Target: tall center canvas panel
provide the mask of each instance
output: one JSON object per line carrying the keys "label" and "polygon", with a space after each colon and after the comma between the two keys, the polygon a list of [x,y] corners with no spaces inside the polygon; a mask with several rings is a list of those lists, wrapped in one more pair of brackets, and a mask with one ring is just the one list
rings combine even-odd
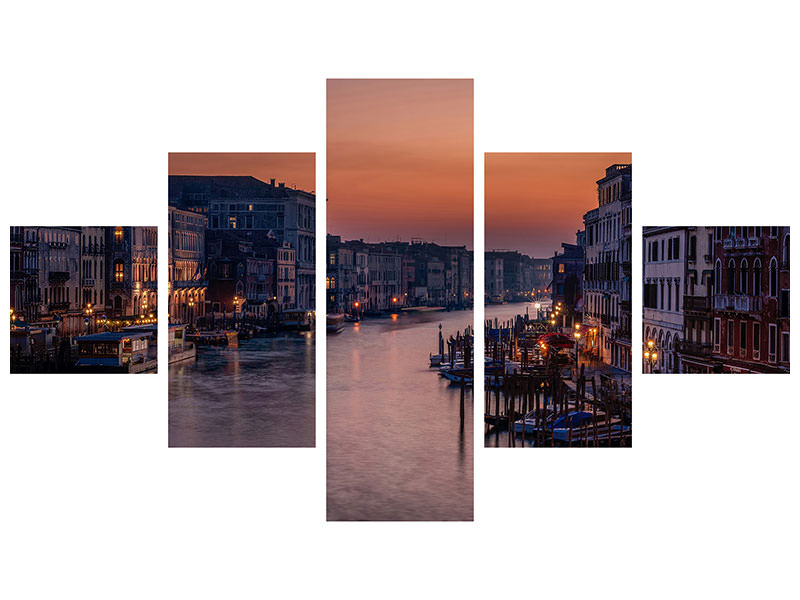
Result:
{"label": "tall center canvas panel", "polygon": [[473,428],[472,387],[473,361],[473,81],[447,80],[328,80],[327,85],[327,256],[326,260],[327,360],[327,520],[473,520]]}

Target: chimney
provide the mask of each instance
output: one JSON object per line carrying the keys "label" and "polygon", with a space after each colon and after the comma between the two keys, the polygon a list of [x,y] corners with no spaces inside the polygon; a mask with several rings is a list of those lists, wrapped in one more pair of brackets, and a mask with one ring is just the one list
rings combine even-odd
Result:
{"label": "chimney", "polygon": [[275,187],[275,181],[277,181],[273,178],[271,178],[270,181],[271,186],[274,187]]}
{"label": "chimney", "polygon": [[285,187],[285,183],[284,182],[280,182],[279,184],[279,188],[282,189]]}

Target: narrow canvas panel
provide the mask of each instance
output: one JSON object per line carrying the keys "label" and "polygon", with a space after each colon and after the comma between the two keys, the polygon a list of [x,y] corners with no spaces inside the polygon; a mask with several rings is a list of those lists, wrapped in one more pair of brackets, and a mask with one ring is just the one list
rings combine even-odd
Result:
{"label": "narrow canvas panel", "polygon": [[473,516],[473,421],[472,416],[473,336],[473,89],[472,80],[329,80],[327,86],[327,258],[326,262],[327,346],[327,516],[329,520],[471,520]]}
{"label": "narrow canvas panel", "polygon": [[10,230],[11,296],[10,366],[13,373],[157,373],[157,259],[158,227],[137,226],[19,226]]}
{"label": "narrow canvas panel", "polygon": [[630,153],[492,153],[485,156],[485,370],[484,397],[485,447],[630,446],[632,441],[631,256],[632,165]]}
{"label": "narrow canvas panel", "polygon": [[642,332],[643,336],[642,369],[644,373],[789,373],[790,236],[788,226],[647,226],[643,228]]}
{"label": "narrow canvas panel", "polygon": [[315,362],[314,358],[315,284],[315,155],[311,153],[172,153],[169,158],[169,446],[174,447],[313,447],[315,443]]}

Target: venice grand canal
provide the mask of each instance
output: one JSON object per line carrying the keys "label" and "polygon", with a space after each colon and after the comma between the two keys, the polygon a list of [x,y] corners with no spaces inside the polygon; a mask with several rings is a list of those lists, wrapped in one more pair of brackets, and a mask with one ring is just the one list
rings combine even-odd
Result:
{"label": "venice grand canal", "polygon": [[343,333],[327,336],[327,516],[329,520],[471,520],[473,516],[473,407],[471,388],[466,393],[464,430],[460,431],[460,388],[451,385],[429,366],[429,354],[437,352],[439,322],[445,338],[472,325],[473,312],[469,311],[408,313],[392,318],[367,319],[359,323],[348,323]]}
{"label": "venice grand canal", "polygon": [[241,341],[238,347],[204,346],[199,348],[196,361],[185,361],[169,366],[169,446],[174,447],[313,447],[315,439],[315,352],[314,335],[310,333],[292,333],[273,337],[257,338]]}

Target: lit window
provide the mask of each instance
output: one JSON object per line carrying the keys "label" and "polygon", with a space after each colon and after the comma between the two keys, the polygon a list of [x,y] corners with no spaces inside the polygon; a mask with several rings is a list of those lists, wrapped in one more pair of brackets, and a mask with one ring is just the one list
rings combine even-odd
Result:
{"label": "lit window", "polygon": [[114,282],[124,282],[124,263],[120,260],[116,260],[114,263]]}

